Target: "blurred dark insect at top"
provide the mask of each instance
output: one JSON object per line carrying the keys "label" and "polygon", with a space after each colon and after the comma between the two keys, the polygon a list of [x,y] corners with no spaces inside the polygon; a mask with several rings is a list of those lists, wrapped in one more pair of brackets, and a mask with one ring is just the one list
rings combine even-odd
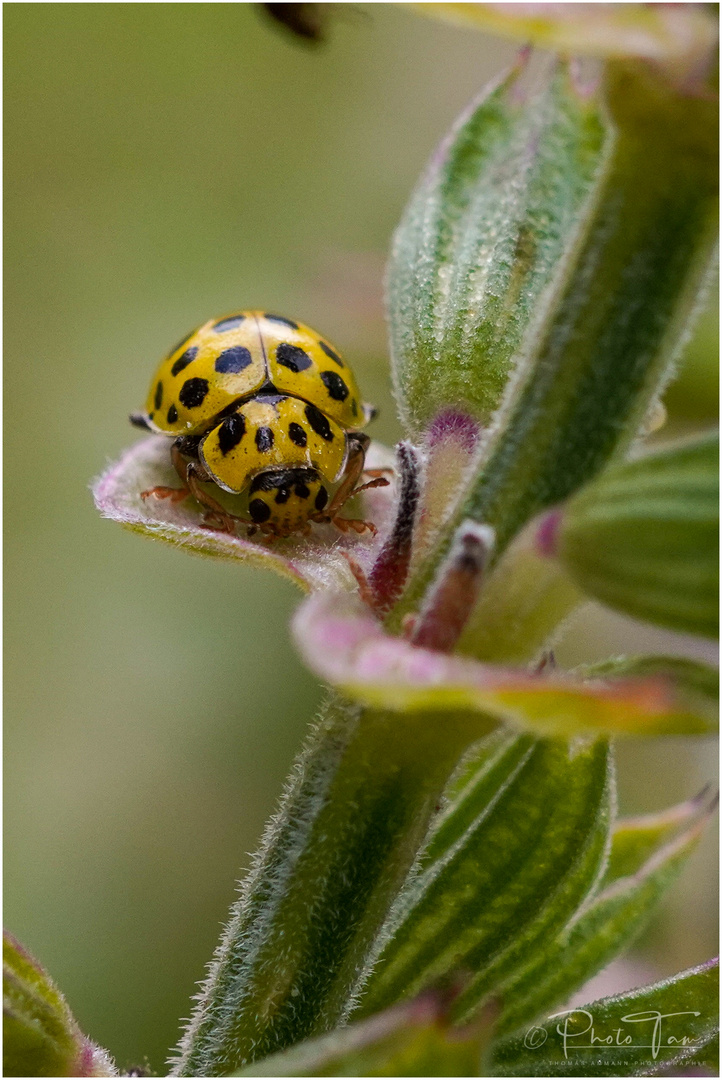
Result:
{"label": "blurred dark insect at top", "polygon": [[311,44],[320,44],[326,41],[326,32],[329,19],[338,5],[314,3],[265,3],[261,5],[267,14],[277,23],[283,26],[295,36]]}

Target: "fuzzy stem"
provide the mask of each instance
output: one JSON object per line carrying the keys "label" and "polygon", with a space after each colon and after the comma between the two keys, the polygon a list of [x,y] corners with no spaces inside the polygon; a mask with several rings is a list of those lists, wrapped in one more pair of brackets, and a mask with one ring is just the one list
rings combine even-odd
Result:
{"label": "fuzzy stem", "polygon": [[446,781],[464,750],[494,726],[486,717],[451,714],[445,717],[378,713],[332,702],[313,732],[275,819],[271,822],[259,854],[232,914],[192,1021],[184,1037],[173,1076],[219,1076],[337,1025],[348,1014],[375,938],[413,862]]}

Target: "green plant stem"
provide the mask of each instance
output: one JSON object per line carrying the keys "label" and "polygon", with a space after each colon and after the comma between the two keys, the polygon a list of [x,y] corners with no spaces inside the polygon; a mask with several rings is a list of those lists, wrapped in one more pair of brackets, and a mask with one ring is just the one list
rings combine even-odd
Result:
{"label": "green plant stem", "polygon": [[565,499],[598,472],[611,457],[627,449],[654,398],[669,375],[707,274],[715,241],[717,181],[717,103],[704,97],[682,96],[640,65],[614,63],[608,68],[607,101],[617,135],[583,244],[556,309],[503,409],[496,432],[483,450],[471,483],[436,547],[417,572],[389,621],[397,631],[405,614],[417,608],[451,542],[456,527],[467,517],[495,528],[497,558],[532,515]]}
{"label": "green plant stem", "polygon": [[224,936],[195,1015],[184,1038],[174,1076],[221,1076],[310,1036],[328,1031],[347,1016],[374,940],[414,860],[447,779],[464,750],[493,728],[493,721],[467,714],[407,717],[355,708],[332,702],[313,733],[277,817],[272,822]]}

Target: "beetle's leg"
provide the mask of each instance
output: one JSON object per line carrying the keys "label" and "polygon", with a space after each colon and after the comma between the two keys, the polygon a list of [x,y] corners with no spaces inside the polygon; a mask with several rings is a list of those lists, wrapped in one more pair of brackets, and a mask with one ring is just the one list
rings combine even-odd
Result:
{"label": "beetle's leg", "polygon": [[213,482],[213,478],[206,470],[200,461],[192,461],[187,464],[185,473],[186,483],[190,493],[201,505],[206,511],[203,521],[203,527],[235,535],[235,523],[252,524],[249,519],[231,514],[201,486],[201,483]]}
{"label": "beetle's leg", "polygon": [[[384,467],[382,468],[373,469],[365,468],[363,470],[363,475],[374,478],[381,477],[393,476],[395,471],[392,467]],[[381,487],[386,485],[377,485]],[[389,483],[388,479],[386,483]]]}
{"label": "beetle's leg", "polygon": [[363,433],[352,432],[347,435],[349,450],[342,481],[328,506],[322,511],[311,516],[312,520],[319,522],[333,522],[343,533],[351,529],[359,533],[369,531],[375,535],[377,530],[373,523],[358,519],[338,518],[338,513],[347,501],[360,491],[370,486],[384,486],[389,482],[379,477],[357,488],[357,484],[364,470],[365,453],[370,443],[369,437]]}
{"label": "beetle's leg", "polygon": [[190,491],[187,481],[187,471],[189,466],[176,440],[171,446],[170,455],[172,463],[184,485],[181,489],[164,486],[158,486],[141,492],[141,496],[144,500],[150,497],[154,497],[159,499],[168,498],[174,503],[182,501],[190,495]]}
{"label": "beetle's leg", "polygon": [[189,461],[186,471],[186,482],[191,493],[196,502],[200,502],[205,512],[203,519],[203,527],[209,529],[235,534],[235,522],[241,522],[245,525],[253,524],[248,517],[239,517],[230,513],[200,485],[213,482],[213,476],[206,472],[200,461]]}

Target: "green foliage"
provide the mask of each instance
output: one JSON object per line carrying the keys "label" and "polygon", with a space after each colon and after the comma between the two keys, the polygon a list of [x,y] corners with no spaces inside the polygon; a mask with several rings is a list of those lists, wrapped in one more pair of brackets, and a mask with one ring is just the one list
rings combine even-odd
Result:
{"label": "green foliage", "polygon": [[[571,1013],[569,1039],[583,1037],[589,1016],[604,1035],[591,1054],[569,1055],[554,1017],[525,1035],[520,1028],[560,1003],[630,943],[694,848],[710,809],[700,800],[649,819],[614,824],[614,780],[609,735],[704,734],[713,730],[716,687],[708,667],[674,658],[621,658],[563,673],[546,653],[532,669],[513,665],[532,659],[583,590],[638,616],[683,630],[712,633],[713,443],[709,440],[622,463],[659,400],[711,264],[716,194],[715,108],[695,77],[681,94],[676,80],[693,52],[701,63],[710,41],[695,12],[688,28],[696,49],[654,56],[662,68],[618,61],[605,64],[600,81],[583,85],[573,64],[548,64],[530,89],[524,61],[468,111],[432,160],[397,233],[388,279],[394,378],[406,426],[431,454],[442,442],[449,461],[429,470],[431,487],[446,475],[448,490],[417,504],[391,489],[368,507],[378,513],[379,537],[369,546],[297,538],[271,552],[258,541],[208,535],[194,506],[142,507],[138,489],[165,463],[155,441],[141,444],[99,481],[95,495],[102,512],[128,526],[197,551],[271,565],[313,592],[293,620],[297,645],[311,668],[353,700],[331,699],[313,732],[241,891],[182,1043],[172,1075],[435,1075],[612,1075],[656,1069],[654,1046],[606,1039],[609,1026],[636,1009],[686,1014],[665,1045],[665,1064],[706,1059],[713,1032],[711,967]],[[375,589],[384,568],[398,567],[418,519],[422,533],[408,589],[382,625]],[[644,52],[659,45],[666,22],[634,8]],[[542,552],[561,556],[543,582],[535,581]],[[536,514],[553,507],[530,549]],[[595,50],[617,23],[604,14]]]}
{"label": "green foliage", "polygon": [[3,938],[3,1075],[21,1077],[76,1077],[117,1075],[107,1055],[83,1036],[62,995],[45,971],[9,933],[5,932]]}
{"label": "green foliage", "polygon": [[[502,1041],[493,1055],[492,1068],[494,1076],[598,1076],[649,1075],[700,1060],[710,1060],[707,1050],[717,1033],[718,966],[716,961],[686,971],[665,981],[624,994],[600,1000],[552,1018],[525,1035]],[[592,1048],[582,1049],[582,1043]]]}
{"label": "green foliage", "polygon": [[[697,813],[672,841],[665,840],[669,824],[658,816],[650,822],[620,824],[614,832],[609,862],[603,884],[555,938],[541,947],[525,971],[505,987],[505,1005],[496,1031],[501,1034],[515,1029],[565,1001],[594,974],[627,948],[647,922],[654,909],[693,851],[708,820],[710,809],[696,806]],[[652,835],[664,838],[653,847]]]}
{"label": "green foliage", "polygon": [[717,194],[716,107],[707,96],[681,96],[661,80],[635,66],[610,63],[602,90],[610,116],[612,143],[593,201],[587,202],[582,243],[564,265],[564,284],[546,318],[526,343],[523,360],[489,438],[483,442],[464,497],[459,499],[434,550],[424,559],[389,624],[397,630],[406,614],[416,609],[462,520],[470,518],[495,528],[497,558],[520,529],[536,513],[567,498],[630,445],[669,374],[708,271],[714,243]]}
{"label": "green foliage", "polygon": [[584,211],[605,156],[607,135],[598,97],[588,98],[575,84],[566,65],[551,66],[531,89],[524,61],[463,115],[447,142],[435,154],[411,200],[394,239],[389,272],[389,308],[394,378],[402,421],[418,437],[443,407],[456,407],[486,422],[497,408],[532,320],[538,320],[561,262],[574,249]]}
{"label": "green foliage", "polygon": [[490,1034],[489,1017],[482,1016],[464,1029],[451,1028],[446,994],[431,992],[411,1002],[396,1007],[368,1020],[356,1023],[282,1053],[272,1055],[259,1064],[235,1075],[247,1076],[478,1076],[483,1070],[483,1053]]}
{"label": "green foliage", "polygon": [[474,974],[452,1009],[455,1015],[467,1013],[498,986],[500,979],[526,960],[542,926],[546,935],[563,926],[593,885],[604,862],[613,806],[611,763],[604,743],[572,748],[565,743],[538,742],[526,736],[511,743],[492,768],[485,764],[477,781],[469,783],[446,810],[431,833],[426,854],[421,854],[421,868],[395,903],[383,933],[384,943],[361,1005],[366,1015],[417,992],[434,981],[460,970]]}
{"label": "green foliage", "polygon": [[719,558],[718,553],[719,506],[718,462],[719,445],[717,434],[662,449],[633,461],[614,466],[575,496],[564,510],[556,546],[563,564],[585,592],[624,612],[673,629],[714,637],[718,634]]}
{"label": "green foliage", "polygon": [[278,814],[270,823],[254,867],[244,883],[241,898],[235,906],[201,998],[200,1006],[185,1036],[174,1075],[220,1075],[335,1026],[348,1013],[377,934],[411,866],[446,781],[462,753],[492,728],[491,719],[469,714],[448,715],[442,728],[422,713],[405,719],[386,713],[360,710],[335,699],[328,705],[298,763]]}

